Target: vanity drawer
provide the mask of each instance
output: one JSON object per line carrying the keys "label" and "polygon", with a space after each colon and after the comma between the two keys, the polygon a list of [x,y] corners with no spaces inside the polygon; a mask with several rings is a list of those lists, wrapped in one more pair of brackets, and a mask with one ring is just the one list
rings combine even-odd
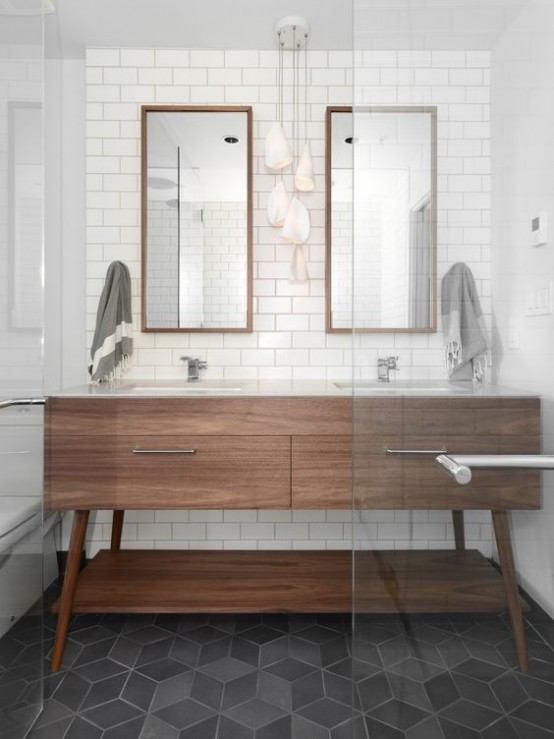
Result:
{"label": "vanity drawer", "polygon": [[[454,456],[458,454],[535,454],[540,452],[539,437],[527,436],[454,436],[450,435],[416,436],[401,436],[385,435],[378,437],[361,435],[356,438],[354,452],[355,506],[359,509],[481,509],[493,510],[541,508],[540,472],[525,470],[474,469],[471,483],[462,486],[450,479],[434,460],[443,448]],[[386,448],[397,450],[437,450],[429,454],[386,454]]]}
{"label": "vanity drawer", "polygon": [[352,502],[351,484],[352,478],[352,444],[350,436],[342,435],[340,436],[318,436],[292,437],[292,507],[296,509],[350,509]]}
{"label": "vanity drawer", "polygon": [[92,509],[257,508],[290,509],[290,438],[286,436],[257,437],[247,436],[115,436],[60,436],[49,437],[46,452],[46,506],[52,509]]}

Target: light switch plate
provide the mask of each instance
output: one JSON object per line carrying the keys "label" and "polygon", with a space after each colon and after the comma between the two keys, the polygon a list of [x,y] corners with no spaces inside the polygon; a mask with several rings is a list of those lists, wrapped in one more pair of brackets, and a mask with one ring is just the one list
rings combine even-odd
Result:
{"label": "light switch plate", "polygon": [[552,281],[547,279],[537,281],[532,284],[529,291],[526,315],[531,316],[552,314]]}

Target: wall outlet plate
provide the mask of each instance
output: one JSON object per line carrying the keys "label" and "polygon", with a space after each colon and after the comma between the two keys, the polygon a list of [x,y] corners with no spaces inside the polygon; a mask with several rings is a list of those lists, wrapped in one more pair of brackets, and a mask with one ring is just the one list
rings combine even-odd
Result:
{"label": "wall outlet plate", "polygon": [[552,313],[552,281],[548,279],[536,280],[531,286],[528,293],[528,299],[526,313],[527,316],[547,315]]}

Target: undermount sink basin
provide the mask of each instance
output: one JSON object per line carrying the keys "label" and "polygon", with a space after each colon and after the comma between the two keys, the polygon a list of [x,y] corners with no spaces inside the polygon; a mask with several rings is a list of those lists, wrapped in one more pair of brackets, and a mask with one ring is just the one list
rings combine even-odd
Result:
{"label": "undermount sink basin", "polygon": [[377,381],[368,381],[338,382],[334,383],[337,388],[358,391],[369,394],[389,395],[448,395],[471,392],[471,386],[465,387],[459,384],[452,384],[447,382],[428,380],[407,380],[405,381],[392,381],[388,383]]}
{"label": "undermount sink basin", "polygon": [[227,385],[223,383],[217,384],[209,384],[206,382],[192,383],[188,384],[184,383],[179,384],[175,382],[168,384],[154,381],[150,383],[135,384],[125,389],[130,393],[154,394],[199,395],[216,395],[233,393],[237,393],[241,391],[242,387],[238,385]]}

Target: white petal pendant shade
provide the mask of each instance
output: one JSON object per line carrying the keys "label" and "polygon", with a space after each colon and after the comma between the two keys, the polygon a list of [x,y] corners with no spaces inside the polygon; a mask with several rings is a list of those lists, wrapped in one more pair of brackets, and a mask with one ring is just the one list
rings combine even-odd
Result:
{"label": "white petal pendant shade", "polygon": [[280,122],[275,122],[272,126],[267,135],[265,141],[265,163],[271,169],[278,170],[288,166],[292,163],[293,157],[290,146]]}
{"label": "white petal pendant shade", "polygon": [[307,267],[302,246],[298,244],[294,247],[294,252],[291,260],[289,278],[289,282],[306,282],[309,278]]}
{"label": "white petal pendant shade", "polygon": [[297,244],[302,244],[308,239],[310,232],[310,220],[308,211],[298,198],[293,197],[290,204],[282,230],[282,236],[291,242]]}
{"label": "white petal pendant shade", "polygon": [[279,227],[283,226],[290,204],[290,198],[285,188],[284,184],[281,180],[273,190],[270,195],[268,200],[267,211],[269,223],[273,226]]}
{"label": "white petal pendant shade", "polygon": [[295,176],[295,185],[298,190],[307,192],[314,190],[314,185],[313,168],[309,143],[306,143],[302,153]]}

